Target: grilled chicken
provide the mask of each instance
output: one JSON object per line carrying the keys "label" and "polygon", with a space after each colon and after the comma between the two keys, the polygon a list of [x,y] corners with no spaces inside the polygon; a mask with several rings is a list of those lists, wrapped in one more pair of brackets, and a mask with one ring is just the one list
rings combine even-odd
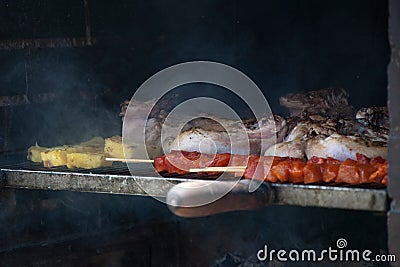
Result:
{"label": "grilled chicken", "polygon": [[368,157],[381,157],[385,159],[387,158],[387,147],[382,146],[382,145],[367,141],[359,137],[351,136],[345,136],[337,134],[333,134],[327,137],[321,136],[315,137],[308,141],[306,147],[305,152],[308,159],[312,158],[313,156],[326,158],[331,157],[343,161],[349,158],[355,160],[356,160],[356,153],[360,153]]}
{"label": "grilled chicken", "polygon": [[333,157],[342,160],[349,158],[354,159],[357,152],[372,157],[380,156],[386,159],[387,155],[387,144],[389,131],[388,126],[388,115],[387,108],[378,107],[366,108],[361,109],[355,114],[352,107],[348,103],[348,94],[344,89],[338,88],[329,88],[321,90],[295,94],[290,94],[280,98],[280,103],[289,109],[292,117],[287,119],[288,134],[282,143],[279,143],[268,149],[265,154],[268,156],[277,155],[285,157],[294,157],[291,155],[310,158],[313,156],[324,157]]}
{"label": "grilled chicken", "polygon": [[298,122],[296,126],[291,130],[282,143],[278,143],[272,146],[267,149],[264,155],[267,156],[295,157],[300,158],[305,158],[305,149],[307,141],[316,136],[321,135],[329,135],[336,132],[335,130],[334,123],[330,119],[322,121],[314,121],[310,119]]}

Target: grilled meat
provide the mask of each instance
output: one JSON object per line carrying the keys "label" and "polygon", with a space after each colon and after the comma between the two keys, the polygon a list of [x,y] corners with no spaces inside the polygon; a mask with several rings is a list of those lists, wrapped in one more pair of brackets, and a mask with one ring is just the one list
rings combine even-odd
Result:
{"label": "grilled meat", "polygon": [[[272,118],[266,117],[260,120],[259,124],[251,123],[253,124],[247,123],[244,128],[241,122],[231,121],[232,122],[227,121],[227,127],[229,127],[226,131],[218,128],[214,128],[209,125],[205,125],[201,127],[194,127],[189,126],[190,129],[182,132],[178,135],[170,145],[170,150],[192,151],[196,151],[204,153],[231,153],[243,155],[247,155],[249,153],[261,153],[265,151],[267,147],[273,145],[277,138],[281,141],[286,132],[285,121],[282,117],[276,115]],[[200,123],[204,123],[207,121],[201,120]],[[248,144],[250,144],[250,152],[248,149]],[[232,141],[235,145],[234,146],[230,145]],[[202,126],[198,122],[197,126]]]}
{"label": "grilled meat", "polygon": [[313,91],[302,93],[289,94],[280,98],[280,104],[285,107],[289,109],[291,116],[298,116],[304,112],[308,114],[319,114],[333,118],[334,117],[347,117],[352,116],[353,112],[353,108],[348,104],[348,99],[349,95],[345,89],[341,88],[336,88],[332,87],[330,88],[322,89],[317,91]]}
{"label": "grilled meat", "polygon": [[[166,153],[172,150],[199,151],[200,143],[204,153],[213,153],[214,150],[220,153],[231,152],[230,138],[237,141],[238,151],[233,152],[240,154],[246,153],[245,149],[247,142],[243,135],[246,135],[250,141],[250,148],[252,152],[259,153],[274,143],[277,138],[280,143],[287,132],[286,122],[285,119],[278,115],[264,117],[258,122],[254,120],[239,121],[209,116],[206,114],[197,114],[193,120],[193,116],[185,115],[169,115],[162,111],[157,115],[150,113],[151,118],[148,118],[150,107],[154,105],[154,100],[145,102],[138,102],[132,101],[130,106],[123,105],[124,125],[124,129],[126,141],[133,144],[140,142],[140,130],[145,128],[145,137],[146,145],[154,147],[159,147],[162,145]],[[182,122],[187,122],[179,132]],[[265,141],[265,145],[261,149],[261,143]],[[163,131],[163,136],[161,141],[161,131]]]}
{"label": "grilled meat", "polygon": [[[124,127],[128,127],[128,133],[131,132],[132,142],[135,143],[138,129],[145,129],[145,135],[146,144],[155,147],[163,144],[166,153],[172,150],[199,151],[206,153],[226,153],[247,154],[247,139],[240,134],[245,132],[250,143],[250,153],[265,152],[266,156],[278,155],[284,157],[310,157],[314,155],[325,157],[332,155],[339,157],[338,152],[344,153],[340,158],[348,158],[355,159],[355,152],[362,152],[369,156],[379,155],[386,157],[386,147],[388,139],[388,116],[386,108],[366,108],[359,110],[356,115],[348,102],[348,93],[343,88],[328,88],[304,93],[290,94],[280,98],[280,104],[290,109],[291,117],[285,119],[277,115],[273,117],[265,116],[258,124],[255,120],[239,121],[229,120],[210,116],[206,116],[190,120],[190,116],[182,115],[171,115],[166,122],[167,113],[170,107],[166,107],[166,102],[161,106],[166,109],[152,110],[148,119],[144,121],[144,111],[148,110],[149,105],[154,105],[154,100],[142,103],[134,102],[129,116],[125,116]],[[177,131],[182,121],[188,121],[178,135]],[[235,151],[231,151],[231,140],[235,140]],[[122,115],[126,114],[127,102],[124,102]],[[261,148],[261,140],[267,145]],[[161,141],[161,131],[162,127],[164,135]],[[276,144],[272,143],[276,137]]]}
{"label": "grilled meat", "polygon": [[228,166],[231,158],[231,154],[227,153],[221,154],[206,154],[197,152],[177,151],[173,151],[167,155],[162,156],[154,158],[154,164],[156,172],[165,172],[172,173],[185,174],[189,173],[189,169],[193,168],[216,167]]}
{"label": "grilled meat", "polygon": [[348,159],[341,161],[331,158],[323,158],[313,157],[307,161],[303,159],[284,157],[269,157],[253,155],[245,156],[226,154],[220,154],[212,155],[195,152],[179,152],[175,151],[167,155],[155,158],[154,161],[155,169],[159,172],[167,172],[172,173],[187,174],[191,168],[217,167],[236,166],[246,166],[244,172],[234,173],[248,179],[255,179],[263,181],[274,182],[305,183],[305,184],[320,183],[341,183],[354,185],[363,184],[374,184],[387,185],[387,176],[388,162],[380,157],[373,158],[369,158],[361,154],[356,154],[356,160]]}
{"label": "grilled meat", "polygon": [[381,156],[385,158],[387,154],[388,131],[388,117],[387,108],[380,107],[364,108],[354,114],[352,108],[348,103],[348,94],[344,89],[336,88],[328,88],[317,91],[312,91],[307,93],[291,94],[280,98],[281,104],[290,110],[292,117],[287,119],[288,134],[285,138],[283,143],[277,144],[266,151],[265,155],[270,156],[274,155],[285,156],[295,155],[301,157],[305,156],[309,158],[313,156],[326,157],[335,157],[343,160],[347,158],[355,159],[356,152],[364,153],[368,156]]}
{"label": "grilled meat", "polygon": [[[150,113],[149,118],[165,117],[166,114],[171,111],[173,107],[177,104],[178,104],[178,95],[176,94],[168,94],[163,97],[156,103],[156,101],[155,100],[151,100],[146,102],[140,102],[132,100],[132,102],[135,106],[138,105],[139,107],[143,107],[143,104],[148,104],[152,106],[153,106],[153,108]],[[130,101],[131,100],[124,100],[120,105],[121,108],[120,117],[124,118],[126,114]]]}
{"label": "grilled meat", "polygon": [[297,140],[282,142],[283,143],[278,143],[268,148],[264,154],[266,156],[271,156],[290,157],[301,158],[305,158],[305,143],[304,141],[300,139],[295,139]]}
{"label": "grilled meat", "polygon": [[362,108],[356,112],[356,119],[361,123],[365,124],[365,125],[384,129],[389,130],[389,117],[388,108],[386,107],[371,107],[367,108]]}
{"label": "grilled meat", "polygon": [[369,124],[358,121],[360,120],[350,119],[339,119],[337,122],[337,133],[344,135],[351,135],[355,136],[360,137],[368,141],[375,142],[380,142],[383,146],[387,145],[389,134],[389,130],[384,128],[375,127]]}
{"label": "grilled meat", "polygon": [[314,121],[310,119],[308,120],[302,120],[291,130],[282,143],[278,143],[274,145],[267,149],[264,155],[267,156],[273,156],[290,157],[305,158],[306,155],[305,152],[307,141],[317,136],[323,135],[324,136],[329,135],[336,132],[336,125],[334,120],[330,119],[325,119],[322,121]]}
{"label": "grilled meat", "polygon": [[[282,143],[279,143],[267,149],[265,156],[271,156],[275,155],[285,157],[289,157],[293,155],[297,157],[305,157],[309,158],[314,155],[320,157],[333,157],[341,159],[346,158],[355,159],[356,151],[372,157],[379,156],[386,158],[388,134],[385,130],[374,130],[364,125],[359,123],[355,120],[347,119],[326,119],[319,121],[302,119],[288,134]],[[339,156],[340,153],[345,153],[341,156]]]}
{"label": "grilled meat", "polygon": [[[231,147],[230,138],[227,132],[220,132],[210,131],[199,128],[194,128],[187,131],[182,132],[172,143],[170,148],[171,150],[182,151],[195,152],[195,151],[207,154],[224,153],[231,153]],[[241,151],[237,151],[235,152],[241,154],[247,152]]]}
{"label": "grilled meat", "polygon": [[374,142],[367,141],[359,137],[352,136],[348,136],[340,135],[335,133],[327,137],[323,136],[318,136],[311,139],[307,141],[305,152],[308,159],[312,158],[313,156],[320,157],[331,157],[343,161],[347,159],[356,159],[356,154],[359,153],[366,155],[368,157],[378,157],[387,158],[387,147],[381,145]]}

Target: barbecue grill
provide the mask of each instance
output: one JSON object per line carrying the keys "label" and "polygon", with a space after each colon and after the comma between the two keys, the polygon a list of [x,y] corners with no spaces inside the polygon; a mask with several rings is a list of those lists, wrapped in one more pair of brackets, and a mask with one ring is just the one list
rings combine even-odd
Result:
{"label": "barbecue grill", "polygon": [[[42,164],[26,161],[26,148],[39,139],[44,146],[77,142],[96,133],[107,137],[119,133],[121,127],[118,115],[118,104],[132,90],[119,88],[138,85],[118,64],[131,64],[126,62],[101,62],[98,56],[110,49],[113,58],[122,61],[126,52],[132,57],[147,53],[146,41],[157,47],[186,35],[163,14],[164,4],[154,2],[150,6],[160,5],[153,15],[158,14],[168,25],[176,27],[165,32],[151,32],[157,23],[147,26],[148,32],[137,31],[142,35],[138,37],[121,32],[120,25],[114,25],[111,18],[107,25],[102,24],[101,16],[106,14],[108,3],[96,3],[86,0],[65,2],[58,8],[48,1],[39,2],[56,14],[43,15],[47,23],[59,25],[49,27],[50,31],[39,32],[43,26],[29,10],[40,10],[40,5],[20,1],[16,4],[4,3],[4,12],[12,11],[21,21],[22,34],[17,36],[10,15],[0,20],[1,30],[6,36],[0,40],[0,57],[5,59],[0,65],[0,70],[5,72],[4,85],[20,89],[13,90],[3,87],[0,98],[0,120],[3,124],[0,134],[0,210],[0,222],[5,232],[5,243],[0,242],[0,260],[7,265],[31,265],[42,266],[60,264],[67,266],[75,264],[103,266],[129,265],[134,262],[139,266],[201,266],[205,264],[217,266],[237,266],[235,264],[261,264],[254,256],[266,238],[260,222],[271,222],[272,232],[283,232],[267,212],[279,214],[290,212],[315,216],[346,217],[356,223],[367,222],[362,226],[381,235],[387,229],[387,237],[375,236],[375,247],[396,255],[398,264],[400,257],[400,181],[396,179],[400,171],[397,161],[400,149],[400,68],[398,64],[400,41],[400,5],[396,1],[359,3],[365,12],[373,12],[365,20],[375,24],[374,42],[380,42],[382,22],[387,20],[387,9],[389,9],[389,37],[391,49],[391,60],[387,71],[388,97],[391,127],[389,147],[389,188],[375,185],[347,186],[340,184],[316,185],[265,183],[255,192],[245,196],[244,200],[256,204],[248,206],[238,206],[237,210],[248,210],[248,217],[243,219],[240,211],[195,219],[184,219],[174,216],[164,205],[153,200],[140,185],[152,188],[152,195],[161,196],[165,190],[164,184],[148,163],[132,175],[125,163],[114,163],[112,167],[89,169],[71,169],[60,167],[45,168]],[[237,26],[250,15],[241,14],[252,11],[259,20],[262,16],[240,1],[228,4],[226,17],[237,18],[231,32],[225,33],[226,42],[239,42],[244,50],[249,43],[239,41]],[[236,219],[241,224],[260,220],[259,228],[240,234],[235,233],[228,237],[226,242],[218,241],[206,235],[230,235],[230,231],[240,231],[238,227],[229,225]],[[177,184],[192,181],[212,180],[218,176],[191,174],[187,175],[162,174],[167,181]],[[74,69],[71,76],[61,77],[71,63],[68,59],[74,49],[78,49],[79,64],[84,66],[85,73]],[[125,9],[131,5],[125,2],[116,8],[126,19],[120,23],[126,27],[131,23],[139,23]],[[104,89],[103,85],[91,80],[95,72],[108,72],[116,69],[103,80],[111,82],[110,89]],[[322,248],[339,236],[328,234],[327,241],[315,236],[306,246],[315,244],[315,249]],[[318,3],[309,3],[304,8],[295,1],[288,1],[289,9],[313,10],[322,12]],[[362,89],[350,89],[357,105],[374,103],[374,96],[355,99]],[[315,25],[312,20],[291,11],[292,20],[307,20],[298,30],[305,34],[305,25]],[[284,7],[277,4],[260,4],[270,14]],[[143,80],[152,74],[150,70],[133,68]],[[107,201],[136,210],[124,213],[114,206],[108,206]],[[330,29],[330,24],[314,14],[314,20],[326,23],[319,30]],[[64,71],[52,73],[52,68],[61,66],[64,59],[67,63]],[[15,76],[8,68],[13,62],[17,62],[15,69],[23,72]],[[189,60],[190,52],[176,55],[178,61]],[[342,10],[347,3],[332,4],[332,10]],[[80,84],[64,85],[77,76],[85,76],[78,78]],[[197,57],[205,57],[207,48],[199,48]],[[223,4],[205,3],[207,7],[223,8]],[[138,10],[147,9],[146,3],[136,3]],[[358,247],[367,249],[371,243],[363,244],[362,237]],[[64,26],[56,17],[61,15],[67,22]],[[285,93],[283,89],[272,93],[272,97]],[[344,233],[356,231],[357,227],[351,226]],[[42,86],[55,86],[50,90],[44,92]],[[209,246],[213,251],[209,253],[200,246]],[[312,42],[316,50],[323,49],[316,42]],[[48,79],[42,72],[57,76]],[[123,46],[122,53],[112,46]],[[227,206],[219,211],[236,210]],[[42,226],[60,223],[60,230],[55,226]],[[195,18],[194,25],[205,18]],[[371,52],[367,49],[359,53],[363,55]],[[30,122],[17,126],[21,120]],[[20,18],[32,15],[31,20]],[[120,215],[112,215],[115,208]],[[153,214],[138,218],[147,212]],[[348,236],[348,242],[357,241]],[[372,57],[366,61],[379,61]],[[63,106],[59,111],[57,107],[61,102]],[[376,43],[371,48],[381,48]],[[170,52],[160,49],[160,54]],[[202,243],[197,247],[192,241]],[[182,39],[189,46],[191,41]],[[84,123],[95,120],[96,124]],[[47,113],[56,112],[55,117]],[[378,91],[377,98],[383,94]],[[71,221],[65,218],[71,215]],[[119,84],[120,77],[124,84]]]}

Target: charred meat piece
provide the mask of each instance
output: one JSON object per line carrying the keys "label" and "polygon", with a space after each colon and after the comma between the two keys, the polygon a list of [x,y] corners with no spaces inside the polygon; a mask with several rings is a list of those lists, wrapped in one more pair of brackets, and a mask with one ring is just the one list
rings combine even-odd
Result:
{"label": "charred meat piece", "polygon": [[[145,102],[132,101],[131,106],[132,104],[140,106],[143,104],[149,104],[154,105],[154,107],[151,111],[149,117],[149,118],[162,117],[167,113],[171,111],[178,102],[178,95],[176,94],[167,94],[160,99],[156,103],[155,99]],[[121,110],[120,117],[124,117],[128,108],[130,101],[131,100],[125,100],[120,104]]]}
{"label": "charred meat piece", "polygon": [[383,128],[389,130],[389,117],[388,108],[386,107],[370,107],[366,108],[362,108],[356,112],[356,119],[361,123],[375,127]]}
{"label": "charred meat piece", "polygon": [[348,104],[348,100],[349,94],[345,89],[341,88],[336,88],[332,87],[315,91],[311,91],[304,93],[299,93],[289,94],[280,98],[280,104],[285,107],[289,109],[291,116],[298,116],[304,112],[308,114],[319,114],[324,116],[333,117],[347,117],[353,115],[353,108]]}
{"label": "charred meat piece", "polygon": [[337,122],[337,133],[344,135],[350,135],[363,138],[364,139],[373,142],[380,142],[384,146],[386,146],[388,141],[389,135],[389,130],[384,128],[376,127],[368,123],[363,122],[359,120],[351,119],[339,119]]}

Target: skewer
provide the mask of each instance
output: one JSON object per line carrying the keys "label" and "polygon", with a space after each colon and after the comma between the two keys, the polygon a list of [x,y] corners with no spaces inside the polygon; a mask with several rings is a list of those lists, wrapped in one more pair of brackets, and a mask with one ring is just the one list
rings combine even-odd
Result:
{"label": "skewer", "polygon": [[106,161],[124,162],[129,163],[153,163],[154,161],[155,160],[147,159],[132,159],[116,158],[105,158]]}
{"label": "skewer", "polygon": [[189,172],[226,172],[241,172],[245,170],[246,168],[246,166],[229,166],[225,167],[213,167],[197,168],[189,169]]}

